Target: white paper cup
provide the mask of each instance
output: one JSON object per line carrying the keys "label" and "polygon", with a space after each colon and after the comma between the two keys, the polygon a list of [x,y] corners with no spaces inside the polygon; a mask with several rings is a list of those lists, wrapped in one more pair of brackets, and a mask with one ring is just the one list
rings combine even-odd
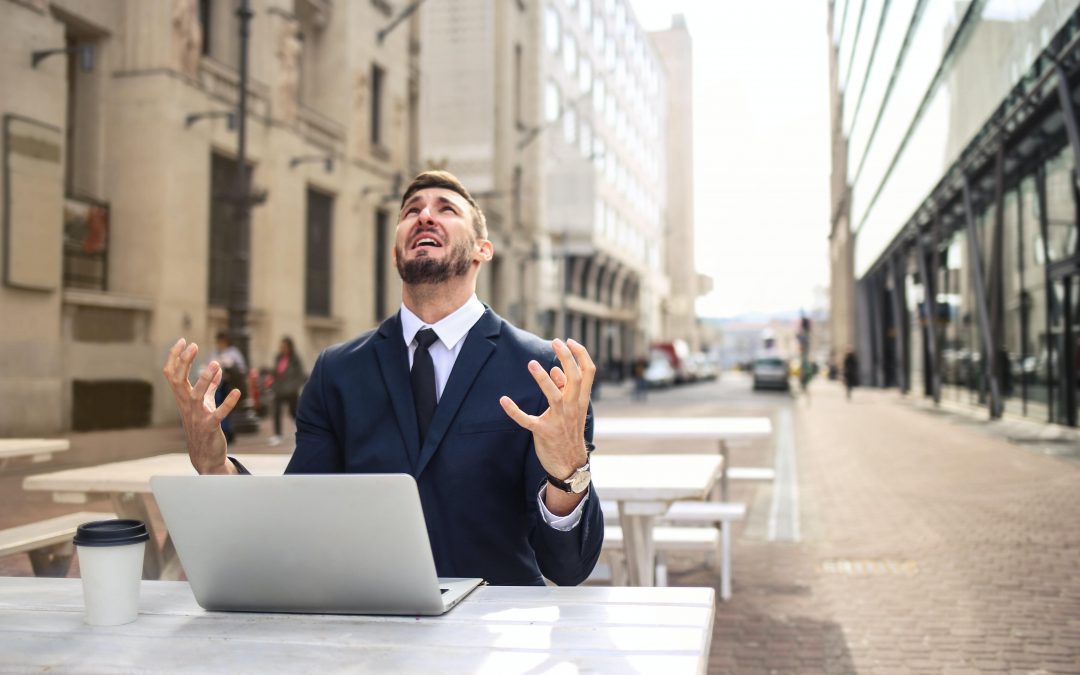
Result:
{"label": "white paper cup", "polygon": [[74,542],[77,548],[83,588],[85,611],[84,621],[89,625],[108,626],[125,624],[136,620],[146,541],[150,538],[143,522],[136,520],[116,519],[86,523],[79,526]]}

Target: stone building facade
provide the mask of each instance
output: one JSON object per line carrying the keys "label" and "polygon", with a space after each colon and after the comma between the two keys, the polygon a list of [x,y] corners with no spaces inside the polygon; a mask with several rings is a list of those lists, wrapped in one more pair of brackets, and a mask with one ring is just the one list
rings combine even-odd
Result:
{"label": "stone building facade", "polygon": [[[0,305],[0,435],[52,434],[66,430],[164,424],[177,419],[171,396],[160,373],[167,350],[181,335],[198,342],[208,355],[216,332],[226,326],[232,261],[231,210],[238,136],[226,113],[236,110],[240,85],[238,20],[232,0],[1,0],[0,5],[0,112],[4,123],[0,151],[4,158],[2,254],[4,269]],[[415,134],[418,82],[415,19],[381,37],[376,33],[394,20],[394,8],[385,1],[252,0],[247,156],[255,191],[265,199],[253,209],[250,248],[250,359],[254,365],[268,364],[282,335],[291,335],[309,366],[320,348],[368,329],[396,309],[400,289],[389,259],[400,182],[418,168]]]}

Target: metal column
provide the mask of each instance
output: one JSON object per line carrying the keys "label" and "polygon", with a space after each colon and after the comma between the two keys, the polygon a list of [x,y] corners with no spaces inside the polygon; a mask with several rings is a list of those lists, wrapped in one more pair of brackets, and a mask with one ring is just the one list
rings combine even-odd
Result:
{"label": "metal column", "polygon": [[907,337],[903,319],[905,309],[904,304],[904,270],[898,259],[902,258],[903,253],[897,253],[889,258],[889,268],[892,284],[891,300],[895,338],[895,369],[897,385],[901,393],[907,393],[908,389],[906,366],[907,348],[906,350]]}
{"label": "metal column", "polygon": [[[1074,157],[1074,167],[1080,168],[1080,129],[1077,122],[1075,110],[1067,75],[1060,62],[1055,60],[1053,68],[1057,76],[1057,88],[1066,131]],[[1074,171],[1074,183],[1080,185],[1077,181],[1079,173]]]}
{"label": "metal column", "polygon": [[[924,295],[924,311],[926,315],[926,333],[929,350],[930,376],[930,384],[931,394],[935,404],[940,403],[941,383],[938,335],[938,312],[936,299],[937,289],[936,277],[937,271],[936,265],[928,265],[926,259],[927,255],[923,241],[923,236],[920,232],[915,238],[916,244],[915,254],[917,258],[920,277],[923,283]],[[936,258],[936,241],[933,246]]]}
{"label": "metal column", "polygon": [[[1050,272],[1050,260],[1045,166],[1040,164],[1035,171],[1036,192],[1038,204],[1039,225],[1042,243],[1044,265],[1043,265],[1047,304],[1045,315],[1045,333],[1046,347],[1049,357],[1049,351],[1052,347],[1051,343],[1053,319],[1058,313],[1058,306]],[[1052,422],[1054,418],[1054,401],[1055,377],[1052,371],[1053,359],[1046,358],[1046,369],[1048,422]]]}
{"label": "metal column", "polygon": [[[995,359],[996,348],[990,326],[990,320],[983,266],[971,196],[970,179],[965,173],[963,177],[963,200],[966,219],[970,262],[973,274],[976,297],[978,321],[984,349],[985,359]],[[1000,389],[994,368],[988,368],[984,367],[984,372],[988,375],[990,390],[989,410],[992,419],[1000,417],[1002,408]]]}

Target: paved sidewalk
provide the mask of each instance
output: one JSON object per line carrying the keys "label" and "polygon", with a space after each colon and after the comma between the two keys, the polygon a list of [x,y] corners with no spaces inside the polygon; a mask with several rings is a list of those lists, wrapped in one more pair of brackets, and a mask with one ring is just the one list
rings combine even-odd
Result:
{"label": "paved sidewalk", "polygon": [[[1080,462],[1040,454],[972,426],[970,418],[930,413],[899,402],[894,392],[858,390],[849,404],[837,385],[815,381],[812,403],[800,399],[795,407],[802,540],[794,544],[753,539],[749,525],[736,537],[734,599],[718,606],[709,673],[819,672],[840,673],[1080,673]],[[718,585],[714,574],[697,567],[672,577],[680,585]]]}

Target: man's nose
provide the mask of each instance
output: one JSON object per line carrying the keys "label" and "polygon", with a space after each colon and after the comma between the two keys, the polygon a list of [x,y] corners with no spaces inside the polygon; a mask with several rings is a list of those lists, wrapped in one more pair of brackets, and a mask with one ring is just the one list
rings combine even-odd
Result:
{"label": "man's nose", "polygon": [[433,220],[433,217],[429,207],[424,207],[419,215],[419,220],[427,222]]}

